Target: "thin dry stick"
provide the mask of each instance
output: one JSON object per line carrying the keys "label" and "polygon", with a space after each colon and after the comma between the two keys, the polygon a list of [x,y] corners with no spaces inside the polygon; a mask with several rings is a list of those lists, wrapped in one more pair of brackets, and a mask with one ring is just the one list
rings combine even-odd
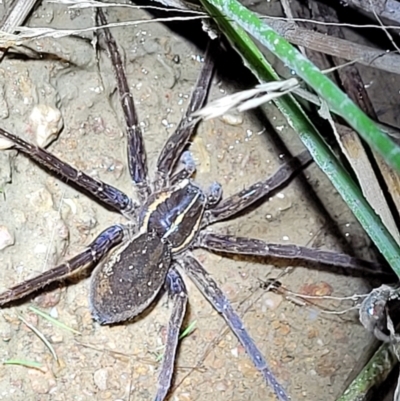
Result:
{"label": "thin dry stick", "polygon": [[397,74],[400,74],[400,55],[393,53],[388,53],[382,50],[366,46],[353,43],[347,40],[334,37],[298,27],[293,23],[268,17],[263,17],[272,28],[279,34],[293,44],[297,45],[301,45],[311,50],[313,50],[348,60],[353,60],[361,64]]}

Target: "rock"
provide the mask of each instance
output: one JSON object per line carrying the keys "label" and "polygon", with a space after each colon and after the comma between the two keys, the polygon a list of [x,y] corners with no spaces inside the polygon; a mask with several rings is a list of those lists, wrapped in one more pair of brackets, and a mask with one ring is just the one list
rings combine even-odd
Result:
{"label": "rock", "polygon": [[221,120],[226,124],[233,126],[237,126],[243,124],[243,114],[237,113],[228,113],[221,116]]}
{"label": "rock", "polygon": [[9,246],[13,245],[14,243],[14,238],[12,234],[8,229],[8,228],[4,226],[0,226],[0,250],[2,250]]}
{"label": "rock", "polygon": [[0,150],[6,150],[11,148],[15,145],[14,144],[11,140],[1,137],[0,140]]}
{"label": "rock", "polygon": [[280,294],[276,294],[272,292],[267,292],[264,297],[264,304],[267,308],[271,310],[275,310],[279,307],[283,300],[283,298]]}
{"label": "rock", "polygon": [[99,390],[103,391],[107,390],[108,386],[108,378],[109,374],[107,369],[105,368],[101,368],[103,369],[99,369],[94,373],[93,377],[95,385],[99,388]]}
{"label": "rock", "polygon": [[48,146],[50,143],[56,139],[63,126],[63,121],[61,113],[57,108],[44,104],[40,104],[34,107],[29,117],[30,127],[36,138],[36,142],[39,146],[44,147]]}

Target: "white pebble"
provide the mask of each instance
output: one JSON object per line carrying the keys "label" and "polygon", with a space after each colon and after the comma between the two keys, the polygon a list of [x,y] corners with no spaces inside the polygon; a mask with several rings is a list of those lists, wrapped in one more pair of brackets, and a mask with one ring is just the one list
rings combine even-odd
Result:
{"label": "white pebble", "polygon": [[58,344],[63,342],[63,336],[60,334],[55,334],[51,336],[51,342],[54,344]]}
{"label": "white pebble", "polygon": [[34,247],[33,252],[35,254],[45,254],[47,252],[47,248],[48,249],[46,244],[38,244]]}
{"label": "white pebble", "polygon": [[56,319],[58,319],[59,315],[58,316],[58,311],[56,307],[52,307],[54,308],[51,308],[50,312],[50,316]]}
{"label": "white pebble", "polygon": [[276,310],[282,302],[283,301],[283,297],[281,295],[273,293],[274,292],[267,292],[265,295],[264,302],[265,306],[270,310]]}
{"label": "white pebble", "polygon": [[95,385],[99,388],[99,390],[103,391],[107,390],[108,386],[108,370],[105,368],[103,368],[98,370],[94,373],[93,377]]}
{"label": "white pebble", "polygon": [[242,114],[232,114],[228,113],[230,114],[225,114],[221,116],[221,120],[225,123],[232,126],[237,126],[242,124],[243,122],[243,118]]}
{"label": "white pebble", "polygon": [[32,130],[35,135],[37,144],[42,147],[46,147],[49,144],[56,139],[63,126],[63,121],[61,113],[57,108],[43,104],[39,104],[34,107],[31,113],[29,118],[30,126]]}
{"label": "white pebble", "polygon": [[70,209],[73,215],[74,213],[74,216],[77,212],[77,207],[75,202],[74,201],[74,200],[67,198],[63,198],[62,200]]}
{"label": "white pebble", "polygon": [[13,245],[14,243],[14,238],[10,231],[9,231],[7,227],[3,226],[0,226],[0,250],[2,250],[9,246]]}
{"label": "white pebble", "polygon": [[11,141],[5,138],[1,137],[0,140],[0,150],[4,150],[12,148],[14,145],[15,144]]}

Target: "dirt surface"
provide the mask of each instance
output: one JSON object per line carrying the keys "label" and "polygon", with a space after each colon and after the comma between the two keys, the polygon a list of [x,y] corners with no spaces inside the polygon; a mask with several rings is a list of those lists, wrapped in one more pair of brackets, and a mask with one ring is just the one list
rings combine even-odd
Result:
{"label": "dirt surface", "polygon": [[[88,310],[88,278],[43,294],[0,312],[0,361],[19,359],[40,362],[41,370],[9,365],[0,368],[0,400],[151,400],[155,393],[157,372],[170,309],[165,295],[149,313],[132,323],[107,327],[93,321]],[[0,125],[29,140],[34,140],[28,117],[36,104],[44,104],[59,108],[63,116],[64,129],[49,150],[72,165],[119,188],[129,194],[133,193],[125,159],[126,143],[113,73],[104,51],[100,57],[100,74],[91,42],[76,38],[38,40],[31,43],[32,48],[56,54],[75,63],[71,67],[58,60],[26,60],[5,58],[0,67],[1,97]],[[285,267],[294,266],[290,261],[262,263],[236,258],[227,258],[205,252],[195,252],[227,294],[269,362],[272,370],[294,400],[333,401],[341,392],[347,378],[370,338],[358,323],[355,311],[340,316],[322,313],[321,308],[300,305],[260,288],[260,281],[280,276]],[[14,151],[2,151],[0,155],[0,223],[12,233],[16,243],[0,251],[1,291],[80,252],[103,229],[125,219],[106,210]],[[202,51],[160,24],[152,23],[134,27],[114,28],[113,32],[124,53],[128,77],[145,133],[146,147],[152,173],[158,151],[179,120],[199,71]],[[181,343],[171,400],[271,400],[275,399],[226,325],[190,281],[186,280],[190,296],[190,308],[184,325],[196,321],[196,330]],[[244,216],[214,227],[215,231],[265,239],[272,242],[292,243],[336,251],[348,250],[369,259],[368,241],[345,207],[315,166],[311,166],[306,173],[320,193],[329,195],[324,201],[336,223],[346,234],[347,245],[343,246],[325,215],[312,199],[307,186],[297,179],[267,202]],[[250,114],[202,123],[191,146],[198,167],[196,181],[206,187],[216,180],[223,185],[225,197],[273,173],[282,162],[279,152],[270,138],[274,135]],[[363,280],[312,270],[296,263],[295,268],[279,279],[286,288],[311,295],[347,296],[368,291]],[[29,26],[48,26],[73,29],[94,25],[92,10],[69,10],[63,6],[49,3],[40,6],[29,21]],[[149,18],[143,11],[119,8],[109,11],[109,21]],[[32,304],[81,333],[74,334],[54,326],[28,309]],[[43,333],[53,345],[58,358],[56,362],[42,341],[17,318],[21,315]],[[211,98],[235,89],[230,84],[219,78],[214,80]],[[270,109],[271,122],[279,130],[287,129],[274,109]],[[353,304],[327,300],[324,305],[335,310],[345,309]]]}

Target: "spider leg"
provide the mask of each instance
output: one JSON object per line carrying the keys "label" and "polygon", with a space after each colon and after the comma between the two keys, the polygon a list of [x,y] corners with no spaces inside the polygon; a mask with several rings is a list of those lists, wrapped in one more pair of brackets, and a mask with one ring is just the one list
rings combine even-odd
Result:
{"label": "spider leg", "polygon": [[78,170],[73,167],[42,148],[26,141],[21,138],[6,131],[0,128],[0,135],[12,141],[16,149],[22,152],[40,165],[48,169],[53,171],[62,177],[65,181],[71,181],[84,190],[91,194],[99,202],[123,214],[129,215],[137,205],[134,205],[129,197],[121,191],[116,188],[101,181],[93,178],[83,172]]}
{"label": "spider leg", "polygon": [[157,165],[157,173],[155,183],[156,189],[160,189],[166,186],[169,178],[177,161],[181,155],[196,127],[199,120],[192,120],[191,115],[192,113],[202,107],[207,96],[213,73],[214,65],[212,60],[213,48],[220,45],[213,43],[219,41],[211,41],[208,46],[204,59],[203,66],[192,94],[188,107],[185,114],[174,133],[167,140],[158,158]]}
{"label": "spider leg", "polygon": [[219,203],[216,207],[205,211],[202,226],[203,228],[209,225],[231,217],[239,213],[261,198],[266,196],[284,184],[296,174],[299,168],[305,168],[312,160],[311,156],[308,151],[304,151],[297,156],[293,158],[279,168],[274,175],[268,178],[267,180],[258,182],[247,188],[233,195]]}
{"label": "spider leg", "polygon": [[[128,142],[128,162],[130,175],[137,189],[140,200],[144,201],[150,193],[148,181],[148,175],[147,160],[142,131],[138,119],[132,95],[130,91],[121,57],[116,42],[108,28],[103,28],[109,55],[112,62],[113,67],[117,82],[117,86],[125,119]],[[97,23],[103,26],[107,25],[107,20],[102,10],[98,7],[96,15]]]}
{"label": "spider leg", "polygon": [[223,317],[244,348],[255,366],[262,374],[267,383],[271,386],[280,401],[289,401],[290,399],[271,371],[266,361],[258,348],[246,330],[242,321],[232,307],[229,301],[217,284],[197,260],[192,255],[187,255],[182,258],[181,264],[186,273],[211,304]]}
{"label": "spider leg", "polygon": [[4,305],[26,296],[35,291],[55,281],[64,279],[76,272],[97,263],[115,246],[122,242],[124,235],[124,231],[123,227],[119,225],[109,227],[105,230],[82,252],[66,262],[39,275],[31,279],[25,281],[15,286],[0,294],[0,306]]}
{"label": "spider leg", "polygon": [[177,348],[179,339],[179,334],[185,314],[188,298],[188,296],[186,288],[182,278],[175,268],[170,268],[170,269],[167,275],[166,282],[169,296],[172,298],[173,304],[173,310],[168,324],[166,345],[160,372],[158,379],[158,388],[155,401],[163,401],[169,391],[173,374]]}
{"label": "spider leg", "polygon": [[253,256],[270,257],[289,259],[298,259],[326,265],[345,268],[365,274],[376,275],[387,275],[391,273],[385,271],[382,266],[378,263],[361,259],[344,254],[289,244],[282,244],[270,243],[257,239],[218,234],[203,231],[199,233],[195,246],[207,249],[213,251],[231,254],[237,254]]}

